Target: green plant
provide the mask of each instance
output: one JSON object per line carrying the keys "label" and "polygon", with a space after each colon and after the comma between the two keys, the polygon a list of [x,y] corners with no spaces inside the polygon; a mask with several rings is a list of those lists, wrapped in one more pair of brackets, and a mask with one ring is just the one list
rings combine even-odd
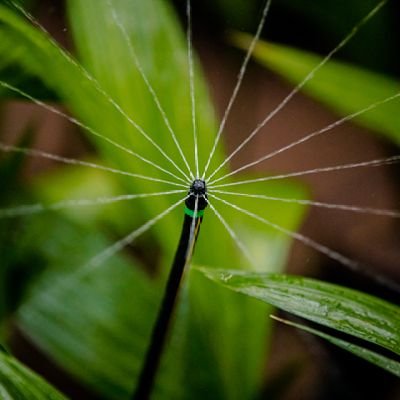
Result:
{"label": "green plant", "polygon": [[[95,164],[139,175],[148,175],[160,181],[148,181],[95,168],[65,167],[34,181],[29,189],[31,202],[40,202],[45,214],[25,216],[26,208],[16,208],[13,215],[21,217],[21,228],[13,252],[28,254],[37,264],[47,266],[36,278],[21,301],[17,314],[18,327],[41,349],[73,376],[106,398],[128,398],[135,386],[179,232],[183,211],[175,211],[159,221],[130,252],[113,254],[101,264],[87,262],[112,244],[113,238],[123,236],[165,210],[184,194],[176,194],[132,199],[132,204],[117,202],[111,207],[98,200],[128,194],[161,193],[169,188],[163,180],[174,180],[162,170],[172,171],[170,162],[125,117],[140,125],[177,164],[181,156],[135,63],[132,51],[113,15],[113,10],[132,41],[135,52],[163,106],[185,154],[192,158],[192,126],[187,75],[185,42],[171,7],[164,1],[114,1],[111,8],[108,1],[71,0],[67,9],[78,57],[85,70],[70,60],[48,36],[28,23],[23,15],[5,6],[0,7],[0,48],[2,73],[7,77],[11,68],[19,67],[22,73],[2,85],[5,98],[15,93],[9,83],[28,90],[33,77],[40,80],[43,92],[67,105],[75,117],[89,128],[86,136],[97,150]],[[267,351],[266,338],[270,335],[271,323],[266,317],[273,308],[249,297],[257,297],[273,305],[399,353],[398,307],[361,293],[311,280],[269,273],[282,273],[291,239],[258,221],[253,221],[226,206],[224,217],[232,223],[257,260],[253,268],[234,245],[219,220],[206,215],[194,261],[207,277],[222,284],[218,287],[196,271],[191,273],[178,310],[174,328],[155,389],[157,398],[202,398],[211,391],[215,398],[243,399],[253,397],[261,387],[263,356]],[[200,67],[196,63],[196,105],[200,164],[205,165],[217,128]],[[39,391],[36,398],[48,398],[53,391],[28,373],[6,355],[1,368],[1,388],[17,398],[32,398],[26,387]],[[306,210],[304,204],[271,202],[266,215],[287,230],[296,231]],[[267,193],[270,197],[308,199],[309,192],[297,182],[271,182],[254,184],[251,193]],[[399,362],[338,338],[313,329],[313,332],[398,375]],[[89,198],[90,208],[63,208],[61,200]],[[240,206],[259,209],[259,201],[255,198],[242,198]],[[152,167],[131,154],[131,150],[156,162],[163,170]],[[218,148],[210,169],[216,168],[224,159],[223,149]],[[366,330],[348,329],[348,319],[366,325]],[[143,271],[155,265],[158,271],[155,280]],[[216,270],[229,262],[229,266],[246,272]],[[22,378],[27,386],[13,388]],[[141,248],[152,256],[150,261],[140,252]],[[10,363],[17,366],[10,375],[7,368]],[[292,58],[306,60],[304,55],[294,54]],[[388,119],[386,113],[378,119]],[[243,297],[237,291],[251,295]]]}

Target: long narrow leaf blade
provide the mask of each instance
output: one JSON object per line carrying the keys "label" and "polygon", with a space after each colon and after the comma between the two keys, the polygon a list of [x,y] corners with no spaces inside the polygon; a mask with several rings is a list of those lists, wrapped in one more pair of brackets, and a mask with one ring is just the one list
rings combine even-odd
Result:
{"label": "long narrow leaf blade", "polygon": [[357,291],[336,285],[302,277],[276,274],[267,274],[251,273],[229,270],[220,270],[202,269],[203,273],[210,279],[230,289],[247,295],[309,320],[359,338],[383,347],[400,355],[400,307],[377,298]]}
{"label": "long narrow leaf blade", "polygon": [[[400,91],[400,82],[392,78],[362,68],[351,64],[334,60],[330,60],[326,65],[317,72],[313,78],[304,86],[303,91],[331,108],[336,112],[343,116],[357,112],[376,102],[392,96]],[[319,55],[298,49],[268,42],[260,42],[254,52],[255,59],[262,64],[295,85],[302,81],[305,77],[323,58]],[[396,143],[400,143],[400,117],[397,111],[399,107],[399,100],[397,99],[357,117],[357,122],[368,128],[380,133]],[[236,34],[232,37],[234,43],[241,48],[246,49],[251,38],[242,34]]]}
{"label": "long narrow leaf blade", "polygon": [[314,329],[303,324],[294,323],[294,322],[272,316],[272,318],[287,325],[291,326],[304,331],[315,335],[322,338],[335,345],[354,354],[387,371],[399,377],[400,377],[400,363],[396,361],[370,350],[360,346],[354,344],[342,339],[340,339],[316,329]]}
{"label": "long narrow leaf blade", "polygon": [[65,400],[66,398],[47,383],[40,377],[25,367],[14,358],[0,351],[0,398],[10,400]]}

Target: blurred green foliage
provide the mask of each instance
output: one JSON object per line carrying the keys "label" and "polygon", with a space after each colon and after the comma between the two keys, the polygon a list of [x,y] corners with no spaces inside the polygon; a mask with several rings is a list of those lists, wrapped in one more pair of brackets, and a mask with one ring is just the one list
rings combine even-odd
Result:
{"label": "blurred green foliage", "polygon": [[[304,86],[303,91],[329,107],[340,115],[347,116],[365,109],[375,103],[387,99],[400,93],[400,82],[391,77],[367,70],[355,65],[337,61],[330,61],[326,66],[316,73],[314,77]],[[314,67],[322,61],[321,56],[297,49],[271,43],[259,42],[254,52],[255,59],[291,83],[296,85],[300,83]],[[379,134],[383,135],[395,143],[400,145],[400,116],[397,111],[399,107],[399,97],[356,117],[357,122]],[[250,44],[251,36],[237,34],[233,36],[233,40],[239,47],[246,48]]]}
{"label": "blurred green foliage", "polygon": [[[115,235],[122,235],[163,210],[173,201],[168,197],[135,201],[133,206],[101,207],[99,212],[72,211],[27,218],[19,242],[26,243],[45,261],[48,270],[33,287],[19,314],[20,326],[27,335],[71,373],[110,398],[119,398],[132,390],[157,306],[159,289],[171,259],[179,232],[182,211],[170,215],[140,241],[151,253],[156,247],[162,254],[158,266],[161,282],[153,282],[145,277],[130,278],[132,264],[141,264],[130,257],[115,257],[86,277],[81,276],[85,263],[109,243]],[[246,398],[256,391],[260,384],[266,335],[270,325],[264,317],[266,310],[263,306],[222,289],[213,291],[213,297],[206,295],[210,289],[207,281],[190,280],[188,295],[183,297],[183,308],[190,308],[176,321],[176,342],[170,363],[164,367],[169,379],[160,378],[161,393],[180,388],[183,397],[194,398],[194,393],[201,398],[203,390],[213,390],[216,398]],[[66,102],[77,117],[101,134],[156,161],[165,168],[170,168],[168,163],[126,120],[79,67],[69,61],[48,38],[4,6],[0,10],[2,43],[17,49],[12,62],[22,66],[31,75],[40,77],[50,89]],[[119,29],[113,21],[107,2],[70,1],[68,8],[79,57],[90,73],[131,118],[135,119],[174,159],[179,160],[179,156],[158,111],[133,63],[129,47]],[[185,153],[192,158],[191,119],[187,76],[186,54],[183,37],[171,10],[162,2],[115,2],[115,10],[133,41],[137,55],[164,107]],[[165,190],[165,185],[111,177],[99,172],[87,173],[70,168],[42,178],[33,188],[36,199],[48,204],[61,198],[92,197],[107,194],[152,192]],[[279,270],[283,267],[289,240],[271,231],[255,227],[247,221],[223,211],[224,216],[243,232],[253,232],[247,236],[258,256],[259,268]],[[229,256],[238,267],[245,264],[218,220],[211,217],[209,210],[194,260],[210,265],[222,265]],[[206,91],[197,66],[196,101],[199,118],[199,152],[203,166],[215,133],[215,122]],[[114,167],[142,174],[149,168],[106,142],[90,136],[105,161]],[[298,206],[283,207],[273,203],[268,211],[272,214],[285,214],[284,225],[295,230],[304,211]],[[269,191],[292,197],[306,195],[299,185],[276,184],[269,186]],[[125,258],[121,278],[117,279],[117,267]],[[151,301],[139,300],[151,290]],[[214,166],[223,158],[220,151],[214,159]],[[138,312],[130,301],[128,293],[132,293]],[[264,243],[270,242],[270,237],[274,240],[267,252]],[[245,344],[245,352],[233,351]],[[97,284],[108,291],[98,293]],[[103,301],[112,302],[113,307],[102,305]],[[86,279],[94,279],[88,290]],[[194,365],[201,375],[191,372]]]}
{"label": "blurred green foliage", "polygon": [[[0,227],[7,257],[6,271],[28,265],[36,273],[22,299],[16,317],[18,326],[41,350],[78,380],[105,398],[115,399],[128,398],[134,386],[158,306],[163,286],[177,241],[183,212],[179,209],[168,216],[127,251],[112,257],[92,271],[86,263],[114,241],[164,210],[179,198],[164,196],[115,205],[54,211],[10,221],[2,220]],[[44,100],[57,99],[76,117],[101,135],[125,146],[169,169],[172,165],[127,120],[122,113],[139,123],[172,158],[184,168],[177,150],[154,102],[135,65],[130,48],[114,20],[107,1],[71,0],[66,5],[77,56],[85,70],[70,60],[47,35],[34,27],[12,7],[0,6],[0,72],[1,78]],[[190,399],[203,398],[211,392],[214,399],[237,399],[254,398],[261,388],[271,323],[266,317],[272,311],[270,306],[215,285],[197,273],[190,273],[176,318],[174,330],[156,387],[155,398]],[[113,7],[133,44],[136,53],[169,118],[186,155],[192,164],[193,148],[185,40],[173,10],[166,1],[112,0]],[[130,193],[158,192],[168,189],[164,184],[111,175],[103,171],[84,170],[80,167],[61,167],[36,179],[19,194],[14,187],[21,160],[14,158],[3,207],[30,202],[53,203],[61,199],[92,198]],[[291,240],[225,208],[221,213],[244,240],[257,262],[257,272],[282,272]],[[207,210],[194,261],[209,268],[225,266],[254,272],[236,248],[218,220]],[[204,164],[213,141],[217,126],[200,67],[196,61],[196,102],[198,119],[200,161]],[[85,132],[97,151],[98,162],[127,171],[164,178],[164,174],[116,148],[98,136]],[[292,230],[298,229],[305,211],[304,207],[274,202],[264,211],[267,217]],[[6,374],[9,363],[17,363],[8,356],[0,364],[0,389],[14,398],[32,398],[24,387],[14,391],[15,384],[21,381],[21,366],[10,375]],[[307,198],[308,192],[296,182],[257,184],[253,190],[277,197]],[[56,398],[52,388],[42,386],[40,379],[24,373],[25,383],[38,393],[36,398]],[[250,22],[254,3],[242,3],[241,8],[228,4],[229,11],[243,10]],[[256,200],[242,199],[240,205],[256,211],[261,207]],[[220,148],[211,167],[216,167],[225,155]],[[292,304],[286,308],[295,312],[298,298],[292,297]],[[16,239],[6,233],[18,226]],[[145,272],[150,268],[159,272],[152,278]],[[321,295],[317,302],[322,307],[326,306]],[[9,98],[13,93],[1,91],[2,96]],[[110,97],[104,96],[96,81]],[[123,111],[118,110],[113,103],[117,103]],[[4,171],[10,170],[4,162]],[[7,317],[11,309],[2,314]]]}

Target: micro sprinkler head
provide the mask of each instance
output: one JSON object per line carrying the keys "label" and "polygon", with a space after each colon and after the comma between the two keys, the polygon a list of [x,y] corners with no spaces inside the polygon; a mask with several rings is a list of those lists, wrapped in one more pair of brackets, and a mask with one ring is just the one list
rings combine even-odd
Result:
{"label": "micro sprinkler head", "polygon": [[200,211],[204,210],[207,206],[207,189],[205,181],[201,179],[195,179],[191,185],[188,193],[189,197],[185,200],[186,207],[193,211],[194,211],[195,207],[196,198],[198,199],[197,210]]}

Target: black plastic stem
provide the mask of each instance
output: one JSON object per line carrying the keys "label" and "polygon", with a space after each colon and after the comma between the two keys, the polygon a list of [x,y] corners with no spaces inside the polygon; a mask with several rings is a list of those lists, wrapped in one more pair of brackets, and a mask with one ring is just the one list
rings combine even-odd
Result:
{"label": "black plastic stem", "polygon": [[172,317],[176,304],[180,286],[186,266],[189,263],[199,231],[202,217],[195,218],[194,233],[194,241],[190,240],[191,229],[193,222],[193,218],[185,213],[181,236],[166,286],[163,299],[160,307],[156,322],[153,329],[150,343],[141,372],[139,377],[138,384],[132,398],[134,400],[149,400],[165,345],[170,326],[172,321]]}

